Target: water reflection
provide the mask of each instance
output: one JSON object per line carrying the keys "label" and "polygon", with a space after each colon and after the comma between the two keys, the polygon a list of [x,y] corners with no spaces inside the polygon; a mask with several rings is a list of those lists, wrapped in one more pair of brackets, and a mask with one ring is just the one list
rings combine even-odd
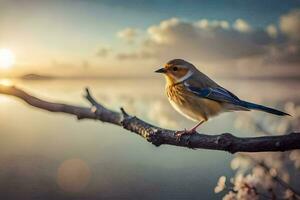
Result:
{"label": "water reflection", "polygon": [[59,166],[57,174],[57,182],[61,189],[62,189],[67,192],[79,192],[83,190],[87,185],[88,184],[90,179],[91,173],[90,169],[86,162],[80,159],[70,159],[65,161]]}
{"label": "water reflection", "polygon": [[[62,114],[45,112],[28,106],[14,98],[0,95],[6,101],[0,101],[0,132],[1,136],[0,147],[0,186],[5,189],[0,191],[3,198],[16,197],[13,199],[25,199],[21,197],[47,198],[50,194],[55,199],[63,199],[75,197],[82,199],[198,199],[200,194],[205,199],[220,199],[213,191],[217,180],[222,175],[231,176],[230,163],[232,156],[224,152],[201,150],[193,150],[169,146],[154,147],[137,136],[110,124],[104,124],[91,120],[77,121],[75,117]],[[105,105],[113,109],[117,110],[122,106],[130,113],[138,116],[152,123],[168,128],[181,129],[192,126],[193,122],[187,120],[173,110],[165,97],[163,80],[79,80],[75,81],[67,80],[29,81],[12,80],[16,85],[37,96],[52,101],[70,103],[78,105],[90,105],[82,97],[84,87],[89,86],[96,98]],[[295,81],[282,81],[278,82],[266,81],[221,80],[220,83],[242,98],[252,101],[287,110],[293,105],[299,105],[300,94],[294,91],[300,91],[300,84]],[[278,123],[279,118],[259,112],[240,112],[238,113],[227,113],[211,120],[202,126],[200,131],[210,134],[230,132],[240,136],[253,135],[251,128],[241,131],[236,129],[235,124],[238,127],[245,123],[243,116],[253,115],[257,120],[268,118],[267,123]],[[35,171],[34,178],[26,178],[31,170]],[[17,186],[20,192],[17,197],[13,191]],[[271,130],[279,134],[283,130]],[[290,102],[285,109],[284,102]]]}

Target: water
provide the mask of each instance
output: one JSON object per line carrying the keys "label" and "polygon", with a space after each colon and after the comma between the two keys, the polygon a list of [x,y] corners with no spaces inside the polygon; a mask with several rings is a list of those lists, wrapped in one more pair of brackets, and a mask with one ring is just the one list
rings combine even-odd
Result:
{"label": "water", "polygon": [[[0,95],[0,132],[1,136],[0,145],[0,199],[200,199],[220,199],[213,191],[219,176],[224,175],[231,176],[233,173],[230,167],[231,154],[225,152],[205,150],[198,150],[169,146],[155,147],[140,137],[111,124],[107,124],[92,120],[83,120],[79,121],[73,116],[55,113],[51,113],[28,106],[17,98]],[[152,123],[166,128],[181,129],[193,126],[193,123],[183,118],[172,109],[164,95],[164,80],[140,79],[87,80],[83,80],[13,81],[18,86],[39,97],[53,101],[89,106],[88,102],[82,97],[84,87],[89,86],[95,97],[102,103],[108,107],[117,110],[122,106],[130,113]],[[283,102],[299,102],[300,96],[300,83],[296,80],[265,81],[245,80],[220,80],[221,84],[242,98],[278,108],[283,108]],[[253,115],[259,118],[268,116],[259,112],[249,113],[226,113],[204,124],[199,131],[209,134],[229,132],[241,137],[254,135],[251,131],[243,130],[237,130],[234,125],[235,119],[243,115]]]}

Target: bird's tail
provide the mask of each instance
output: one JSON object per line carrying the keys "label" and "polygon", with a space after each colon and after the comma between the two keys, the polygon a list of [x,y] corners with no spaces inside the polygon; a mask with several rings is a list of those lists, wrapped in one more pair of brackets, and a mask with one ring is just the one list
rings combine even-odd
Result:
{"label": "bird's tail", "polygon": [[256,110],[262,111],[276,115],[283,116],[287,115],[292,116],[289,114],[275,109],[260,105],[245,101],[241,101],[242,106],[247,108],[251,110],[251,109]]}

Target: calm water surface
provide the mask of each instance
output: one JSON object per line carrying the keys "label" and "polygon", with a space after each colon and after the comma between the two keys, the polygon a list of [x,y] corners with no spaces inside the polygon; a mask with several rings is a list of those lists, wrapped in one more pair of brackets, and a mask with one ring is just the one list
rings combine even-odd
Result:
{"label": "calm water surface", "polygon": [[[139,137],[116,126],[95,121],[87,120],[78,121],[75,117],[69,115],[46,112],[29,106],[16,98],[0,95],[0,195],[1,199],[200,199],[220,199],[213,191],[219,176],[224,175],[229,176],[233,174],[230,168],[231,155],[223,152],[204,150],[197,150],[168,146],[155,147]],[[193,123],[183,118],[170,107],[164,94],[164,80],[116,80],[62,80],[40,81],[13,81],[20,87],[38,96],[48,100],[89,106],[88,102],[82,97],[84,87],[89,86],[96,98],[107,106],[117,110],[122,105],[127,111],[144,119],[154,124],[168,128],[181,129],[192,126]],[[283,102],[299,102],[300,96],[300,85],[298,81],[247,81],[221,80],[220,83],[242,98],[282,109]],[[237,130],[234,125],[235,119],[242,115],[255,115],[259,117],[267,117],[258,111],[250,113],[228,113],[220,116],[206,123],[199,131],[211,134],[226,132],[231,132],[239,136],[252,136],[251,131],[243,130]]]}

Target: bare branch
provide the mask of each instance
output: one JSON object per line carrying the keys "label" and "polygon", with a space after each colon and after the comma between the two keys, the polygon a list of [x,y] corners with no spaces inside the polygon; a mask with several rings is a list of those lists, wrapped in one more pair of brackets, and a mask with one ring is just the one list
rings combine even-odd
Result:
{"label": "bare branch", "polygon": [[15,87],[0,86],[0,93],[17,97],[23,100],[31,106],[52,112],[58,112],[65,113],[77,116],[78,119],[94,119],[120,126],[143,137],[149,142],[157,146],[164,144],[172,145],[197,149],[206,149],[227,151],[231,153],[242,152],[254,152],[277,151],[286,151],[296,149],[300,149],[300,133],[292,133],[285,135],[275,136],[253,137],[242,138],[236,137],[229,133],[225,133],[216,135],[197,134],[189,135],[183,135],[179,141],[176,135],[176,131],[161,128],[150,124],[134,116],[129,115],[122,107],[120,112],[118,112],[108,109],[95,100],[87,88],[85,98],[90,102],[92,106],[91,108],[50,102],[40,99],[27,93],[22,90]]}

